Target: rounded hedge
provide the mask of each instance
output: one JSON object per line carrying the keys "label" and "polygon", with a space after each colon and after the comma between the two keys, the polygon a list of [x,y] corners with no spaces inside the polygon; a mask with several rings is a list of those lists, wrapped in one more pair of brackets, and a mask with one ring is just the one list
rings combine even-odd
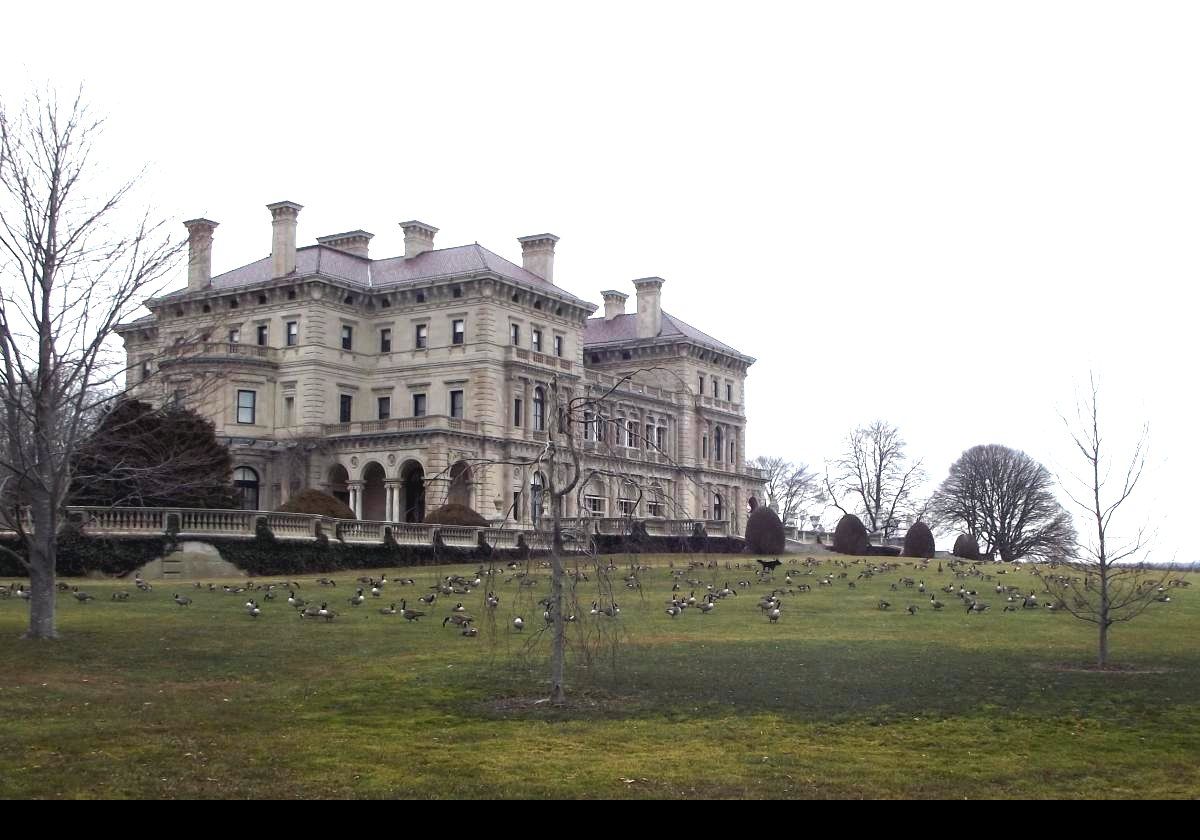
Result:
{"label": "rounded hedge", "polygon": [[981,559],[981,555],[979,545],[977,540],[974,536],[966,534],[961,534],[956,540],[952,552],[954,556],[973,561],[977,561]]}
{"label": "rounded hedge", "polygon": [[451,503],[438,508],[425,516],[424,523],[429,524],[456,526],[487,527],[490,523],[482,516],[471,508],[460,504]]}
{"label": "rounded hedge", "polygon": [[758,506],[753,509],[748,518],[745,531],[745,537],[748,550],[755,554],[782,554],[785,549],[785,537],[784,526],[776,513],[768,507]]}
{"label": "rounded hedge", "polygon": [[935,542],[932,532],[925,523],[918,521],[911,526],[904,537],[903,557],[916,557],[932,559],[935,553]]}
{"label": "rounded hedge", "polygon": [[341,501],[332,496],[317,490],[308,488],[293,496],[285,503],[277,508],[277,512],[306,514],[326,516],[341,519],[357,519],[353,511]]}
{"label": "rounded hedge", "polygon": [[859,518],[852,514],[846,514],[839,521],[834,532],[832,549],[836,552],[855,555],[867,555],[870,549],[870,544],[867,530]]}

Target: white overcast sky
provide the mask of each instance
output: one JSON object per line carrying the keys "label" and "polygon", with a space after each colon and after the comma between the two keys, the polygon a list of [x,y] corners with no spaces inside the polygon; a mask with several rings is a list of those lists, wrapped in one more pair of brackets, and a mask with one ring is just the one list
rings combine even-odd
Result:
{"label": "white overcast sky", "polygon": [[399,221],[416,218],[438,227],[440,247],[477,241],[519,264],[518,235],[557,233],[556,282],[598,304],[602,288],[632,289],[634,277],[662,276],[665,310],[757,358],[748,384],[749,454],[779,454],[820,467],[852,427],[881,417],[897,425],[936,483],[964,448],[990,442],[1021,448],[1056,471],[1079,466],[1059,417],[1093,369],[1101,379],[1105,430],[1113,446],[1128,446],[1143,421],[1151,426],[1151,468],[1140,497],[1159,527],[1158,557],[1183,559],[1194,506],[1197,276],[1200,220],[1200,7],[1191,3],[1106,2],[456,3],[31,3],[4,7],[0,86],[9,98],[46,82],[66,90],[83,81],[94,108],[108,115],[107,164],[118,173],[150,163],[145,192],[168,217],[215,219],[214,271],[224,271],[270,253],[269,202],[300,202],[299,241],[359,227],[373,232],[376,257],[402,253]]}

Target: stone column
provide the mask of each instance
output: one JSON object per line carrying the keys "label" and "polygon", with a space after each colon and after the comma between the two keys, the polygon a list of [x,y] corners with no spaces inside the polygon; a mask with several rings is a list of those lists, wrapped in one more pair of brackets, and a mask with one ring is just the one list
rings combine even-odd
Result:
{"label": "stone column", "polygon": [[351,499],[351,507],[354,512],[356,518],[362,519],[362,510],[363,490],[365,482],[361,480],[348,481]]}

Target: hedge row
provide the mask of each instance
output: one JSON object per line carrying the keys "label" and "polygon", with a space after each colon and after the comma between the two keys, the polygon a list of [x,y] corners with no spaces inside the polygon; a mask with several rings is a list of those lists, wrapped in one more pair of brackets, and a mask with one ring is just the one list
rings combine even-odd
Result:
{"label": "hedge row", "polygon": [[[346,544],[331,539],[301,543],[277,540],[265,527],[252,539],[211,538],[203,541],[216,547],[222,558],[251,575],[287,575],[336,572],[341,570],[453,564],[491,560],[504,562],[527,557],[530,550],[522,543],[518,549],[495,550],[483,544],[474,549],[451,548],[440,544],[432,546],[398,545],[392,540],[380,545]],[[59,537],[57,573],[63,576],[80,576],[94,571],[122,578],[172,550],[175,542],[169,537],[123,538],[90,537],[68,530]],[[742,540],[735,538],[711,538],[701,535],[690,537],[666,537],[601,535],[595,538],[600,553],[737,553],[745,548]],[[0,551],[0,576],[23,577],[26,573],[19,563]],[[3,540],[0,545],[20,554],[24,554],[16,540]]]}

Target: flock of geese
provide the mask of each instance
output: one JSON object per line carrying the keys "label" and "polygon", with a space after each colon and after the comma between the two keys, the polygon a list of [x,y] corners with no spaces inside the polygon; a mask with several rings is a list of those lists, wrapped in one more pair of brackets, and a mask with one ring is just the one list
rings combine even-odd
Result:
{"label": "flock of geese", "polygon": [[[877,610],[888,611],[902,594],[928,596],[927,608],[940,613],[954,597],[968,615],[986,613],[992,606],[979,598],[981,588],[991,588],[1004,602],[1003,613],[1039,609],[1054,612],[1069,609],[1062,601],[1040,599],[1037,592],[996,580],[1011,570],[950,560],[950,571],[956,579],[937,589],[945,600],[940,600],[920,575],[929,571],[930,560],[911,560],[895,562],[831,557],[821,560],[790,558],[785,569],[783,561],[736,562],[694,561],[678,568],[674,559],[668,562],[671,593],[662,610],[670,619],[677,619],[690,610],[703,615],[714,613],[721,602],[757,587],[771,587],[755,603],[761,615],[770,625],[780,622],[786,598],[842,583],[848,592],[877,578],[889,578],[887,595],[876,600]],[[416,595],[412,609],[406,597],[375,609],[380,616],[402,618],[410,624],[431,616],[438,604],[454,603],[442,618],[442,627],[456,629],[466,638],[478,637],[480,631],[465,604],[489,576],[503,573],[502,569],[478,569],[474,574],[441,576],[424,594]],[[284,602],[301,618],[335,622],[340,613],[330,606],[332,598],[301,598],[301,582],[291,580],[239,585],[194,582],[192,591],[244,596],[244,613],[252,620],[260,619],[268,602]],[[377,579],[372,576],[358,577],[353,594],[344,600],[352,614],[369,602],[382,603],[395,587],[417,587],[414,578],[389,578],[385,572]],[[589,615],[598,618],[617,618],[622,610],[611,596],[593,601]],[[539,585],[538,575],[509,563],[510,576],[502,582],[526,587]],[[635,564],[624,578],[626,589],[642,591],[642,576],[652,568]],[[0,586],[0,598],[31,599],[30,591],[21,583]],[[92,594],[61,581],[56,588],[81,603],[97,600]],[[553,625],[552,599],[544,598],[537,602],[545,626]],[[493,587],[488,589],[481,606],[491,614],[502,602]],[[718,584],[722,567],[726,573],[751,572],[731,587],[728,580]],[[193,606],[193,597],[174,591],[172,601],[181,608]],[[526,629],[526,619],[518,614],[511,619],[512,632],[521,633]],[[138,575],[133,582],[138,591],[149,594],[154,587]],[[323,576],[314,582],[318,588],[335,590],[337,581]],[[130,601],[131,593],[120,589],[110,594],[113,602]],[[1161,585],[1154,599],[1167,604],[1172,598]],[[921,611],[917,603],[909,603],[903,610],[913,617]],[[584,571],[569,573],[577,583],[590,580]],[[1187,586],[1189,582],[1175,579],[1170,586]],[[565,622],[578,621],[576,614],[564,615]],[[943,574],[943,564],[937,563],[937,574]],[[1091,580],[1080,582],[1091,589]]]}

